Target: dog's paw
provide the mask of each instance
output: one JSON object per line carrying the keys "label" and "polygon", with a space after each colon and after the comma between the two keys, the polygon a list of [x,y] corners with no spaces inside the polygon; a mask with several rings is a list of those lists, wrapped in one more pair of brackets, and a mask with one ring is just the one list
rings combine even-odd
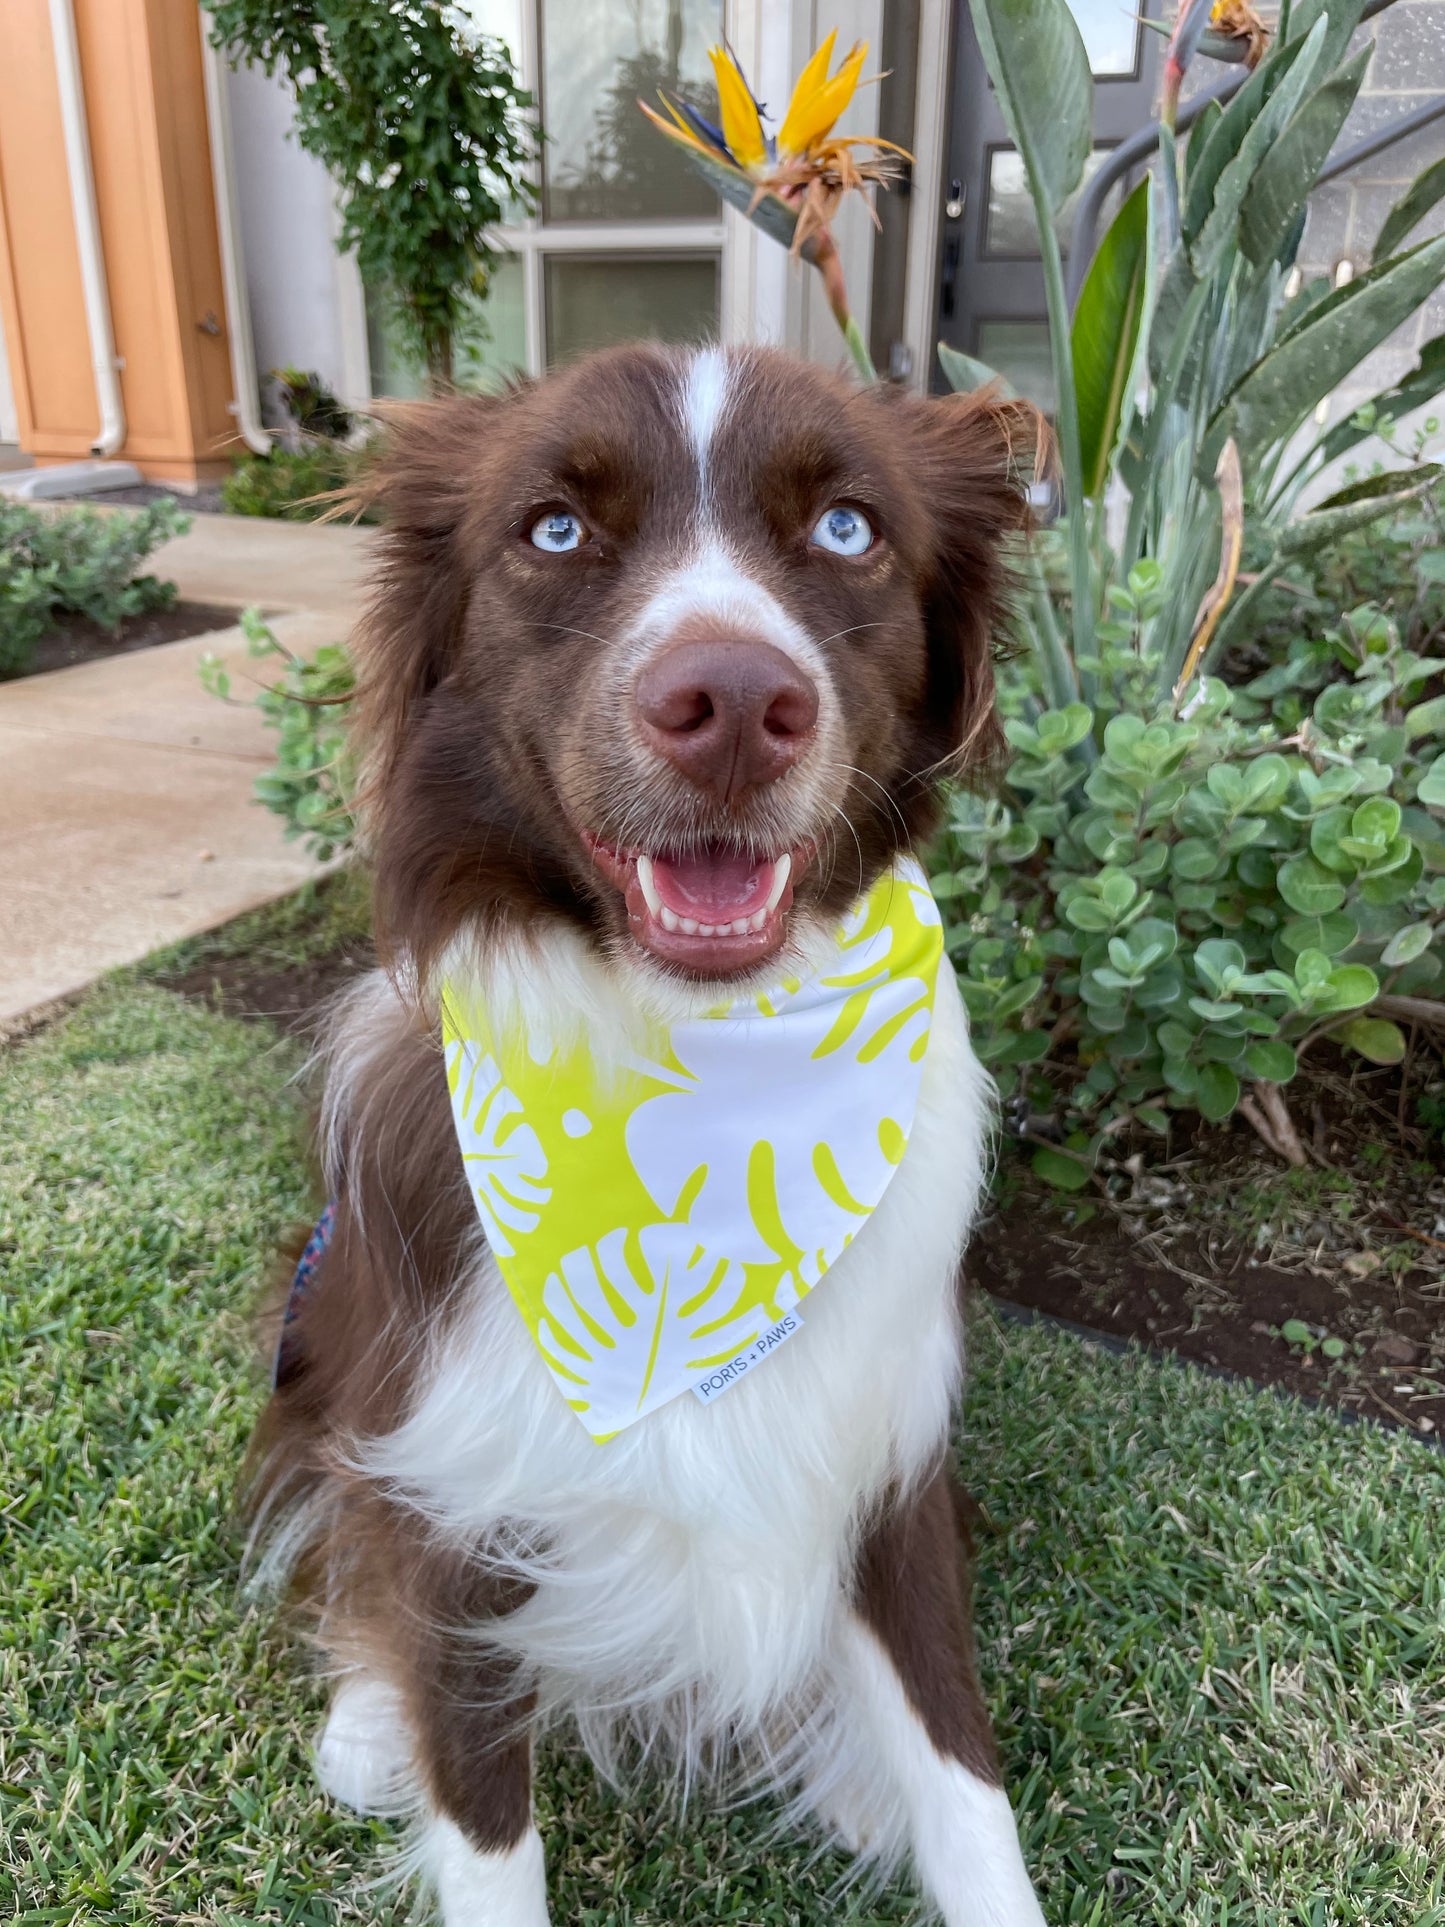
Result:
{"label": "dog's paw", "polygon": [[857,1788],[843,1787],[817,1803],[817,1818],[827,1838],[853,1856],[866,1856],[874,1848],[876,1828],[868,1812],[866,1800]]}
{"label": "dog's paw", "polygon": [[327,1721],[315,1748],[315,1771],[325,1791],[340,1803],[362,1814],[395,1813],[406,1805],[411,1775],[411,1748],[400,1695],[389,1683],[368,1675],[354,1674],[344,1677],[335,1694]]}

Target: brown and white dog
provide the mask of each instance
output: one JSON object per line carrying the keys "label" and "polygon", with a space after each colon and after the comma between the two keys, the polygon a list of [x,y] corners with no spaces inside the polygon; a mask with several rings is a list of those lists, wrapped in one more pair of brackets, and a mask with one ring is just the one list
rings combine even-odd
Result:
{"label": "brown and white dog", "polygon": [[324,1785],[356,1809],[407,1812],[446,1927],[546,1927],[543,1848],[531,1816],[531,1729],[547,1714],[569,1715],[605,1770],[639,1747],[692,1781],[726,1757],[884,1871],[906,1856],[948,1927],[1036,1927],[1043,1921],[1024,1866],[972,1661],[965,1557],[944,1460],[962,1363],[955,1274],[983,1180],[990,1093],[945,964],[912,1136],[884,1198],[810,1300],[806,1332],[711,1406],[680,1397],[600,1446],[561,1400],[483,1242],[454,1135],[435,1009],[440,972],[472,971],[497,996],[585,1023],[594,1053],[624,1042],[640,1011],[670,1021],[806,962],[886,864],[932,831],[939,774],[986,756],[995,742],[991,640],[1005,588],[1005,541],[1026,519],[1015,453],[1033,453],[1032,411],[988,396],[931,401],[853,386],[773,352],[631,347],[501,397],[464,397],[400,413],[380,473],[384,559],[357,652],[377,924],[386,962],[337,1005],[325,1057],[324,1150],[336,1231],[288,1332],[284,1370],[258,1436],[257,1540],[313,1608],[335,1695],[316,1758]]}

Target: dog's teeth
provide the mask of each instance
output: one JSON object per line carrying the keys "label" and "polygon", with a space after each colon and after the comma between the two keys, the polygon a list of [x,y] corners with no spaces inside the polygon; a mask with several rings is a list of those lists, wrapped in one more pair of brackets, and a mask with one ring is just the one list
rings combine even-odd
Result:
{"label": "dog's teeth", "polygon": [[765,908],[754,914],[747,922],[747,929],[751,932],[760,932],[765,926],[769,913]]}
{"label": "dog's teeth", "polygon": [[695,919],[684,917],[679,920],[682,932],[688,935],[693,935],[699,932],[700,926]]}
{"label": "dog's teeth", "polygon": [[769,913],[777,907],[791,874],[792,860],[790,854],[785,853],[776,860],[774,867],[774,877],[765,907],[765,912]]}
{"label": "dog's teeth", "polygon": [[694,927],[697,933],[705,937],[711,937],[719,934],[718,926],[707,924],[696,924]]}
{"label": "dog's teeth", "polygon": [[675,932],[680,928],[681,920],[668,908],[659,901],[656,912],[664,928],[671,932]]}
{"label": "dog's teeth", "polygon": [[661,900],[655,886],[653,864],[651,858],[645,854],[639,854],[636,861],[637,877],[648,909],[655,916],[662,914],[665,922],[667,913],[663,912]]}

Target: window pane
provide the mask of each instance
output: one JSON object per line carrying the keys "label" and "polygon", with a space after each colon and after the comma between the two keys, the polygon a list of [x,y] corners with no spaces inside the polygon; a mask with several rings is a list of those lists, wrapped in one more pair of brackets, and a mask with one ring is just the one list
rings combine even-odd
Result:
{"label": "window pane", "polygon": [[[521,50],[523,42],[523,0],[456,0],[458,10],[465,15],[478,34],[500,40],[505,44],[518,80],[521,85]],[[532,207],[508,196],[503,202],[503,222],[508,225],[518,224],[530,218]],[[535,119],[534,111],[528,118]],[[533,0],[524,0],[530,6]]]}
{"label": "window pane", "polygon": [[[1038,233],[1032,201],[1028,193],[1022,156],[1010,147],[991,150],[988,159],[987,203],[983,251],[987,257],[1038,259]],[[1068,256],[1077,201],[1111,150],[1099,146],[1088,156],[1080,185],[1059,210],[1054,222],[1063,255]],[[1112,189],[1101,212],[1098,231],[1102,236],[1121,202],[1122,182]]]}
{"label": "window pane", "polygon": [[1018,394],[1050,414],[1055,404],[1054,386],[1047,324],[1013,320],[982,320],[978,328],[977,357],[1009,381]]}
{"label": "window pane", "polygon": [[1132,76],[1137,70],[1139,36],[1142,30],[1139,17],[1145,8],[1122,4],[1120,0],[1069,0],[1069,5],[1079,25],[1093,73],[1102,76]]}
{"label": "window pane", "polygon": [[505,41],[511,53],[514,65],[518,62],[522,31],[522,0],[460,0],[460,11],[467,15],[478,32]]}
{"label": "window pane", "polygon": [[581,256],[570,254],[553,254],[545,258],[547,360],[549,368],[595,348],[640,337],[687,344],[714,337],[717,333],[719,258],[716,254],[675,257]]}
{"label": "window pane", "polygon": [[553,221],[706,217],[717,214],[717,197],[639,110],[638,99],[655,104],[659,87],[717,120],[717,101],[706,48],[722,41],[722,0],[590,0],[540,0],[542,47],[542,119],[548,138],[543,150],[544,218]]}
{"label": "window pane", "polygon": [[[477,328],[464,332],[455,352],[455,379],[462,388],[489,388],[510,375],[526,371],[525,286],[522,260],[514,255],[503,258],[494,271],[485,299],[476,305]],[[417,398],[427,393],[424,363],[404,348],[394,323],[373,291],[367,289],[367,316],[373,395],[380,397]]]}

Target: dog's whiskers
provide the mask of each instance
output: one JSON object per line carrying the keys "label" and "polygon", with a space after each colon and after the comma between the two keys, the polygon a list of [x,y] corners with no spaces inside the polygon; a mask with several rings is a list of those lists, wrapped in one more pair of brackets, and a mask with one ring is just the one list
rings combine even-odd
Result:
{"label": "dog's whiskers", "polygon": [[840,768],[852,778],[856,778],[871,785],[877,792],[897,823],[901,839],[905,845],[908,841],[907,824],[893,796],[879,780],[857,766],[843,763]]}

